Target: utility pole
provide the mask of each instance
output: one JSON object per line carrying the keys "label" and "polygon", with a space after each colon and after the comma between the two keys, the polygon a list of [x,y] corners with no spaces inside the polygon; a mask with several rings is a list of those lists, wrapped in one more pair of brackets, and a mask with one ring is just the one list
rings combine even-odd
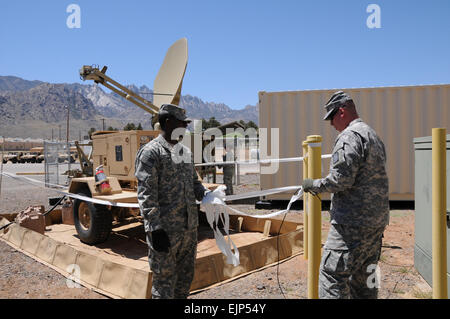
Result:
{"label": "utility pole", "polygon": [[0,196],[1,194],[2,179],[3,173],[3,160],[5,149],[5,139],[6,138],[2,137],[2,154],[1,158],[2,162],[0,164],[1,165],[0,172]]}
{"label": "utility pole", "polygon": [[57,125],[59,126],[59,141],[61,141],[61,124]]}
{"label": "utility pole", "polygon": [[51,139],[52,143],[54,139],[53,129],[52,127]]}
{"label": "utility pole", "polygon": [[67,120],[66,135],[66,143],[68,146],[69,142],[69,124],[70,110],[68,105],[67,108]]}
{"label": "utility pole", "polygon": [[102,128],[103,126],[103,131],[105,131],[105,120],[103,117],[102,121],[103,125]]}

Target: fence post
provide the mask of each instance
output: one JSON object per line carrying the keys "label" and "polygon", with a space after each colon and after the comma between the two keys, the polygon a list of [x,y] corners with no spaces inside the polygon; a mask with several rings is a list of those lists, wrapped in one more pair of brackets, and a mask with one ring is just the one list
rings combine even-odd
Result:
{"label": "fence post", "polygon": [[[308,202],[308,282],[308,299],[318,299],[318,291],[319,271],[321,255],[321,204],[320,195],[314,196],[310,195]],[[316,179],[321,178],[321,147],[322,137],[318,135],[307,136],[308,148],[308,178]]]}
{"label": "fence post", "polygon": [[[304,250],[304,257],[306,261],[308,258],[308,208],[307,206],[309,194],[304,192],[303,197],[303,223],[304,229],[303,238],[304,244],[303,242]],[[303,141],[302,145],[303,149],[303,179],[309,178],[308,177],[308,160],[307,155],[308,149],[308,145],[307,141]]]}
{"label": "fence post", "polygon": [[432,273],[433,299],[448,299],[447,286],[447,265],[446,206],[446,142],[446,128],[433,128],[432,131]]}

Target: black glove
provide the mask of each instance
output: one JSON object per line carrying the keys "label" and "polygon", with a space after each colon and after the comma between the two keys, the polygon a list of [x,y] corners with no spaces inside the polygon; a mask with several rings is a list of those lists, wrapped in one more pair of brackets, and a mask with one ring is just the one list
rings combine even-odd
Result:
{"label": "black glove", "polygon": [[167,233],[162,229],[161,229],[151,232],[152,244],[153,248],[158,252],[163,252],[167,253],[169,250],[170,246],[170,242]]}
{"label": "black glove", "polygon": [[306,178],[308,179],[304,179],[302,185],[304,193],[305,192],[312,193],[310,194],[316,195],[316,193],[312,191],[313,183],[313,179]]}

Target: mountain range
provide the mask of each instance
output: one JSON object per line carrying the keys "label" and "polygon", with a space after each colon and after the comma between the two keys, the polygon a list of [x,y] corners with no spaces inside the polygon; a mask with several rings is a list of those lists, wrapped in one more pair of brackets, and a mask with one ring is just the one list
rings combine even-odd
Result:
{"label": "mountain range", "polygon": [[[61,138],[65,141],[67,117],[69,116],[70,139],[80,139],[85,136],[90,128],[100,129],[111,127],[121,129],[128,123],[141,123],[144,129],[151,129],[151,115],[117,94],[113,92],[107,92],[97,84],[54,84],[41,81],[31,81],[12,76],[0,76],[0,135],[6,137],[37,138],[52,139],[52,134],[55,139]],[[214,117],[223,124],[233,121],[243,120],[258,123],[258,106],[248,105],[240,110],[233,109],[222,103],[206,102],[197,97],[189,95],[182,95],[179,105],[186,109],[188,117],[195,119],[207,119]],[[127,85],[129,89],[141,95],[146,99],[151,101],[152,90],[145,86]]]}

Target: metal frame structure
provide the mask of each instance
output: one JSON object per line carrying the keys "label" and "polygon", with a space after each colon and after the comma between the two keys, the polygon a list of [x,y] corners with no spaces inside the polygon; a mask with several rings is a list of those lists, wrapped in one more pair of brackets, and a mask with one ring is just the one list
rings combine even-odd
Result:
{"label": "metal frame structure", "polygon": [[[69,172],[71,168],[70,157],[70,143],[58,142],[44,141],[44,160],[45,182],[45,187],[52,187],[54,185],[69,186],[69,180],[68,176],[66,180],[63,184],[60,180],[60,176],[62,171],[63,170],[59,168],[63,165],[66,165],[66,163],[61,163],[58,159],[59,155],[67,155],[68,163],[67,163]],[[51,178],[55,175],[54,179]]]}

